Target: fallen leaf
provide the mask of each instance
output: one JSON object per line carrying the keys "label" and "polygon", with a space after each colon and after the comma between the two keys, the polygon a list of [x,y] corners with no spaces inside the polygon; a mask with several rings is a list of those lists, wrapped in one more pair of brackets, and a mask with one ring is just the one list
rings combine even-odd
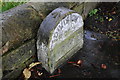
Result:
{"label": "fallen leaf", "polygon": [[102,69],[106,69],[107,67],[105,64],[101,64],[101,67]]}
{"label": "fallen leaf", "polygon": [[0,54],[1,53],[3,54],[7,52],[9,48],[9,42],[10,44],[9,40],[0,50]]}
{"label": "fallen leaf", "polygon": [[105,18],[108,19],[108,17]]}
{"label": "fallen leaf", "polygon": [[39,72],[38,71],[38,76],[42,76],[44,74]]}
{"label": "fallen leaf", "polygon": [[77,63],[79,65],[83,64],[82,63],[82,60],[78,60]]}
{"label": "fallen leaf", "polygon": [[115,10],[114,12],[113,10],[112,14],[116,14]]}
{"label": "fallen leaf", "polygon": [[31,75],[31,70],[30,72],[28,68],[25,68],[23,72],[24,77],[27,79],[29,79]]}
{"label": "fallen leaf", "polygon": [[2,52],[3,54],[7,52],[8,50],[8,48],[4,47]]}
{"label": "fallen leaf", "polygon": [[112,18],[109,18],[108,21],[112,21]]}
{"label": "fallen leaf", "polygon": [[41,64],[41,62],[34,62],[36,63],[32,63],[29,65],[29,69],[30,69],[35,66],[39,64]]}

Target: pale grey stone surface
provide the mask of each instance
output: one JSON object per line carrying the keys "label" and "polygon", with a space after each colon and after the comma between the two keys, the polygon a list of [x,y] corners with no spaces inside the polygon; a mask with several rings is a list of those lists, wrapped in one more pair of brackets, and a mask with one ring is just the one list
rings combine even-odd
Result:
{"label": "pale grey stone surface", "polygon": [[72,10],[68,9],[61,7],[63,8],[58,8],[54,10],[45,18],[41,24],[41,25],[38,32],[37,44],[37,48],[38,60],[41,61],[42,61],[43,66],[48,72],[53,73],[55,69],[56,69],[64,63],[72,56],[74,55],[76,51],[82,48],[83,42],[83,20],[82,16],[81,16],[77,13]]}

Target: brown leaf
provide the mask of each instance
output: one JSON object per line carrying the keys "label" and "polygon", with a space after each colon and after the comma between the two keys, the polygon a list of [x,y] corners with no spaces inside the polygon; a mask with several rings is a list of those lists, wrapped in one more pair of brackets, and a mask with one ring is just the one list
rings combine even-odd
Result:
{"label": "brown leaf", "polygon": [[31,75],[31,70],[30,72],[28,68],[25,68],[23,72],[24,77],[27,79],[29,79]]}
{"label": "brown leaf", "polygon": [[8,50],[8,48],[4,47],[3,48],[2,54],[3,52],[3,54],[7,52]]}
{"label": "brown leaf", "polygon": [[79,65],[83,64],[82,63],[82,60],[78,60],[77,63]]}
{"label": "brown leaf", "polygon": [[9,42],[10,44],[9,40],[0,50],[0,53],[3,54],[7,52],[9,48]]}
{"label": "brown leaf", "polygon": [[39,72],[38,71],[38,76],[42,76],[44,74]]}
{"label": "brown leaf", "polygon": [[101,67],[102,69],[106,69],[107,67],[105,64],[101,64]]}
{"label": "brown leaf", "polygon": [[114,12],[113,10],[112,14],[116,14],[115,10]]}
{"label": "brown leaf", "polygon": [[39,64],[41,64],[41,62],[34,62],[36,63],[32,63],[29,65],[29,69],[30,69],[35,66]]}

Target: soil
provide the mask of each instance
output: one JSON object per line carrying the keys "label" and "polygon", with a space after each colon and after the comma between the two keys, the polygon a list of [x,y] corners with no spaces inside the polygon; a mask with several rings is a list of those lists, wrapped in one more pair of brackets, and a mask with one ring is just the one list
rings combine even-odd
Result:
{"label": "soil", "polygon": [[[50,75],[46,70],[39,65],[36,66],[31,69],[32,75],[30,78],[30,79],[34,78],[38,79],[49,78],[120,78],[120,40],[120,2],[118,3],[102,3],[95,8],[99,10],[98,11],[95,15],[91,16],[88,16],[85,21],[85,27],[84,44],[83,48],[76,53],[67,63],[55,71],[54,74]],[[23,73],[19,78],[19,80],[23,79],[24,78]],[[38,72],[41,73],[44,75],[38,76]]]}
{"label": "soil", "polygon": [[88,16],[85,22],[85,29],[91,30],[97,32],[104,34],[111,38],[115,40],[119,40],[120,38],[120,2],[118,3],[104,3],[106,2],[99,4],[96,8],[98,11],[96,14],[90,17]]}

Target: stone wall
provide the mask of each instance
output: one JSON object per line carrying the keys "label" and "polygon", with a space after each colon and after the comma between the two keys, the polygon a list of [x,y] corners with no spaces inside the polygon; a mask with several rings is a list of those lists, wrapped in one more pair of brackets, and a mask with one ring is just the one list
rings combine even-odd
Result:
{"label": "stone wall", "polygon": [[72,3],[68,2],[61,3],[63,2],[57,3],[58,2],[50,3],[49,2],[43,3],[34,2],[31,2],[27,3],[9,10],[4,12],[1,14],[0,15],[2,15],[2,17],[0,17],[0,25],[2,29],[2,46],[0,50],[0,52],[2,56],[2,61],[3,79],[8,78],[17,78],[25,67],[29,65],[32,62],[36,60],[36,37],[38,29],[43,19],[53,10],[59,7],[65,7],[74,10],[83,16],[84,20],[87,16],[87,15],[91,9],[96,8],[94,7],[98,4],[97,3],[87,2],[79,2],[75,3],[71,2]]}

